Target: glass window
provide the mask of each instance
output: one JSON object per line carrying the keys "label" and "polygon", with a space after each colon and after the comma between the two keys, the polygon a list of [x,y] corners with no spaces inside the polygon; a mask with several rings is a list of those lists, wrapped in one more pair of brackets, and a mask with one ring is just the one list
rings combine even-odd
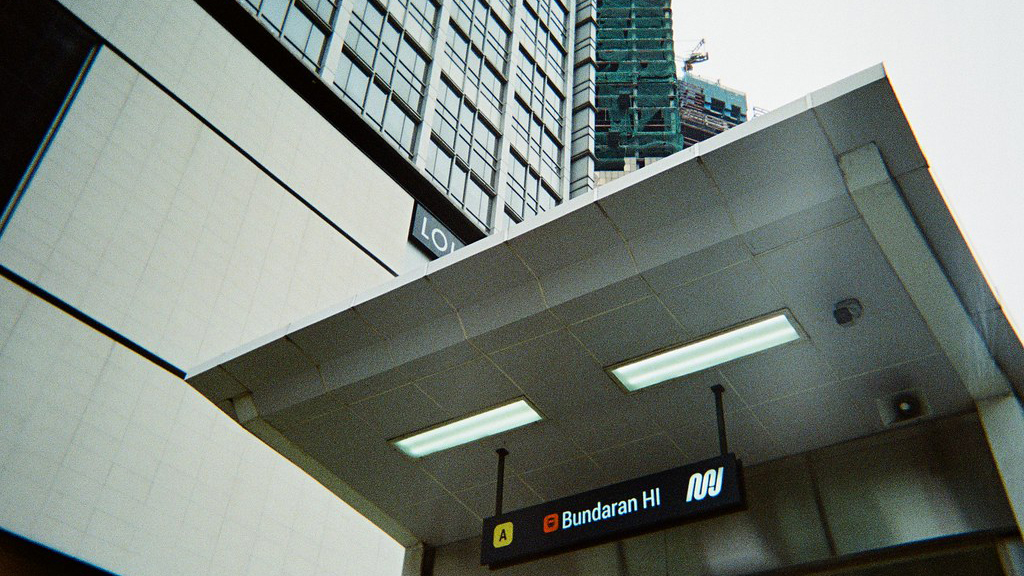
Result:
{"label": "glass window", "polygon": [[297,50],[301,59],[308,61],[315,67],[319,67],[326,38],[331,32],[332,19],[336,8],[336,0],[267,0],[259,1],[247,0],[248,4],[253,7],[259,19],[268,26],[292,47]]}
{"label": "glass window", "polygon": [[363,70],[360,66],[354,64],[347,54],[343,53],[341,59],[339,67],[339,71],[336,82],[348,98],[361,107],[365,99],[366,91],[369,81],[369,74]]}
{"label": "glass window", "polygon": [[389,135],[404,151],[411,154],[415,135],[416,121],[408,115],[397,102],[393,100],[388,100],[384,124],[385,133]]}
{"label": "glass window", "polygon": [[370,119],[379,127],[383,119],[383,115],[387,100],[387,96],[377,83],[370,83],[370,85],[363,110],[366,116]]}

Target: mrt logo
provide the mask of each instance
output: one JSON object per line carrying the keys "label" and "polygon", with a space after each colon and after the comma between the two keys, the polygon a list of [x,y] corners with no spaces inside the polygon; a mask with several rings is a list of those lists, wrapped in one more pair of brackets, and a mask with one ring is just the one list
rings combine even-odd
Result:
{"label": "mrt logo", "polygon": [[506,522],[495,526],[493,537],[493,544],[494,548],[499,548],[511,544],[513,537],[513,522]]}
{"label": "mrt logo", "polygon": [[558,529],[558,525],[559,523],[557,514],[550,514],[545,516],[543,520],[543,530],[546,534],[554,531]]}

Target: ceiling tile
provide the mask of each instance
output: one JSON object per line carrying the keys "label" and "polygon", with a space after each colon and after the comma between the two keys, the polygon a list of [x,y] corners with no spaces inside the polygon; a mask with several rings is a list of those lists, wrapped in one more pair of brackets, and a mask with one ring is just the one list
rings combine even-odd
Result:
{"label": "ceiling tile", "polygon": [[861,216],[848,195],[834,197],[821,203],[746,233],[743,237],[753,254],[758,254],[799,239],[817,231]]}
{"label": "ceiling tile", "polygon": [[353,309],[349,309],[290,333],[288,337],[308,356],[317,364],[373,346],[383,345],[383,336],[378,333]]}
{"label": "ceiling tile", "polygon": [[942,353],[853,377],[842,383],[853,391],[863,396],[868,406],[873,401],[886,399],[895,393],[907,390],[915,390],[921,393],[934,416],[955,414],[973,409],[974,403],[966,388],[958,378],[956,372]]}
{"label": "ceiling tile", "polygon": [[688,339],[676,321],[658,298],[652,296],[611,310],[571,326],[570,329],[597,358],[600,363],[605,366],[627,360]]}
{"label": "ceiling tile", "polygon": [[834,145],[836,153],[843,154],[871,142],[876,143],[890,172],[897,176],[927,164],[887,79],[882,79],[868,86],[843,95],[815,107],[814,111],[822,127]]}
{"label": "ceiling tile", "polygon": [[459,310],[459,315],[466,334],[472,343],[485,351],[489,351],[510,345],[547,332],[558,326],[558,320],[549,313],[538,282],[511,287],[494,298],[482,300]]}
{"label": "ceiling tile", "polygon": [[[740,408],[727,414],[725,421],[727,442],[729,451],[734,453],[748,466],[783,456],[784,451],[776,440],[772,431],[761,423],[748,408]],[[712,418],[699,418],[667,432],[668,437],[672,439],[683,453],[685,462],[694,462],[717,456],[720,452],[717,423],[712,414]]]}
{"label": "ceiling tile", "polygon": [[702,277],[690,283],[664,292],[661,297],[668,309],[672,311],[685,330],[697,337],[712,333],[786,307],[782,297],[755,263],[749,259],[722,270]]}
{"label": "ceiling tile", "polygon": [[427,322],[452,313],[452,309],[430,284],[424,276],[409,282],[369,300],[356,305],[354,309],[364,319],[386,337],[391,338],[401,333],[410,331]]}
{"label": "ceiling tile", "polygon": [[[417,465],[414,460],[403,455],[387,443],[378,432],[346,408],[341,408],[308,421],[285,433],[288,438],[368,499],[389,512],[435,495],[442,490],[441,486]],[[389,482],[381,482],[381,478],[388,478]]]}
{"label": "ceiling tile", "polygon": [[511,288],[530,283],[535,284],[536,280],[529,270],[507,244],[501,243],[460,261],[453,265],[440,268],[430,274],[429,281],[456,309],[461,309],[483,300],[499,297]]}
{"label": "ceiling tile", "polygon": [[731,144],[711,151],[701,157],[712,173],[718,187],[728,200],[729,210],[740,232],[749,232],[833,198],[846,195],[847,191],[829,141],[818,125],[813,112],[806,111],[785,121],[763,129]]}
{"label": "ceiling tile", "polygon": [[498,459],[496,453],[489,451],[478,442],[473,442],[431,454],[417,459],[418,464],[429,474],[445,486],[447,490],[454,492],[485,483],[495,478]]}
{"label": "ceiling tile", "polygon": [[549,333],[564,327],[563,321],[546,309],[538,313],[521,320],[515,321],[470,339],[471,343],[480,350],[487,353],[506,348]]}
{"label": "ceiling tile", "polygon": [[318,370],[314,368],[306,371],[282,378],[276,381],[273,386],[253,391],[253,399],[260,415],[273,413],[297,403],[320,397],[326,391]]}
{"label": "ceiling tile", "polygon": [[553,465],[521,474],[521,478],[525,481],[527,485],[545,501],[549,501],[604,486],[610,483],[602,469],[588,458],[578,458],[573,460]]}
{"label": "ceiling tile", "polygon": [[605,250],[595,251],[586,258],[569,263],[560,268],[541,275],[539,280],[544,292],[544,299],[548,306],[554,307],[629,278],[636,275],[637,270],[629,252],[624,244],[619,243]]}
{"label": "ceiling tile", "polygon": [[789,455],[844,441],[876,432],[883,428],[876,408],[863,392],[849,382],[827,383],[819,388],[808,389],[787,397],[749,408],[757,419],[764,424]]}
{"label": "ceiling tile", "polygon": [[698,422],[713,425],[716,421],[715,395],[711,390],[711,386],[722,385],[725,390],[723,401],[725,413],[729,414],[744,407],[745,403],[737,396],[733,389],[716,369],[703,371],[665,382],[633,392],[628,395],[629,401],[641,406],[647,418],[665,430],[676,428],[687,422]]}
{"label": "ceiling tile", "polygon": [[467,351],[468,343],[465,339],[465,334],[454,310],[450,310],[446,314],[432,319],[410,330],[393,335],[389,340],[390,349],[394,356],[395,365],[401,366],[410,378],[417,378],[467,360],[475,354]]}
{"label": "ceiling tile", "polygon": [[496,460],[495,449],[504,448],[509,452],[506,461],[507,465],[518,471],[528,471],[548,466],[556,462],[567,461],[582,454],[562,427],[572,423],[554,424],[550,418],[491,437],[483,439],[478,443]]}
{"label": "ceiling tile", "polygon": [[394,364],[394,358],[387,343],[356,350],[347,354],[323,361],[318,365],[327,390],[331,390],[343,387],[366,379],[388,371]]}
{"label": "ceiling tile", "polygon": [[702,215],[706,210],[720,201],[713,184],[702,169],[699,161],[691,160],[659,174],[654,175],[600,199],[598,203],[627,240],[647,235],[653,230],[672,224],[678,220]]}
{"label": "ceiling tile", "polygon": [[218,366],[189,378],[188,382],[201,393],[212,401],[217,401],[235,397],[247,391],[242,384],[220,366]]}
{"label": "ceiling tile", "polygon": [[587,402],[595,391],[599,393],[609,384],[607,376],[577,340],[564,330],[559,330],[499,351],[493,352],[490,356],[503,372],[513,379],[517,386],[522,389],[546,416],[553,416],[546,410],[560,406]]}
{"label": "ceiling tile", "polygon": [[803,340],[781,346],[725,364],[718,368],[747,405],[754,405],[766,402],[807,389],[819,387],[829,382],[834,382],[838,379],[834,370],[823,358],[820,353],[810,342]]}
{"label": "ceiling tile", "polygon": [[389,439],[408,433],[448,420],[453,414],[445,411],[413,385],[407,385],[400,388],[354,403],[351,407],[354,413],[373,425],[380,433],[382,438]]}
{"label": "ceiling tile", "polygon": [[549,223],[530,230],[528,234],[524,234],[510,238],[508,243],[538,277],[553,271],[587,259],[594,254],[623,244],[615,229],[596,204],[587,204],[558,218],[556,226]]}
{"label": "ceiling tile", "polygon": [[414,382],[415,386],[436,402],[446,411],[457,416],[474,412],[522,395],[522,391],[517,387],[488,359],[479,355],[474,360]]}
{"label": "ceiling tile", "polygon": [[728,237],[717,243],[710,243],[705,247],[687,254],[680,254],[679,244],[671,237],[660,238],[668,245],[664,250],[672,256],[663,262],[661,258],[656,262],[645,262],[642,257],[643,250],[635,250],[642,274],[655,292],[660,293],[713,273],[750,258],[750,252],[742,240],[736,237]]}
{"label": "ceiling tile", "polygon": [[[493,516],[495,512],[496,480],[492,482],[464,490],[456,493],[456,497],[472,510],[476,514],[482,518],[487,518]],[[503,501],[502,512],[508,512],[542,503],[541,498],[532,492],[526,484],[517,476],[513,474],[507,474],[504,480]]]}
{"label": "ceiling tile", "polygon": [[650,296],[652,292],[643,278],[637,275],[630,274],[625,279],[598,287],[591,291],[585,291],[552,307],[551,311],[568,324],[575,323],[620,306]]}
{"label": "ceiling tile", "polygon": [[628,443],[611,449],[593,453],[590,458],[604,470],[609,482],[614,483],[644,476],[686,464],[682,453],[665,434],[658,434]]}
{"label": "ceiling tile", "polygon": [[314,364],[287,338],[278,338],[253,351],[226,362],[222,366],[230,375],[252,391],[273,386],[278,381],[312,369]]}
{"label": "ceiling tile", "polygon": [[414,534],[428,545],[434,546],[480,535],[482,520],[463,504],[448,494],[418,503],[394,512],[393,517],[404,525]]}

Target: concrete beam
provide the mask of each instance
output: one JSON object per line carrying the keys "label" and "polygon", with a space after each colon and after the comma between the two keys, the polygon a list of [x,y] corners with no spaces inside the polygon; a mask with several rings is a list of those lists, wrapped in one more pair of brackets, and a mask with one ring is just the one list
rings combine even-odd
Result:
{"label": "concrete beam", "polygon": [[1011,391],[1008,381],[995,362],[983,339],[930,248],[888,170],[876,145],[871,143],[840,156],[839,163],[850,195],[868,227],[934,336],[973,398],[977,400],[1002,396]]}

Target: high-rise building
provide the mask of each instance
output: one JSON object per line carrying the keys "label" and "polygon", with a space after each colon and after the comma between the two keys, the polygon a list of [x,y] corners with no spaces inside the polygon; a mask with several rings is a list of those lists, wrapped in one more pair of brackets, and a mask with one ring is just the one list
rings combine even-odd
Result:
{"label": "high-rise building", "polygon": [[747,120],[747,105],[745,93],[722,85],[720,82],[712,82],[691,73],[687,72],[678,84],[681,129],[685,147],[707,139]]}
{"label": "high-rise building", "polygon": [[647,161],[668,156],[682,148],[676,92],[676,68],[671,25],[671,3],[667,0],[599,0],[597,6],[596,141],[596,171],[619,171],[640,167]]}

